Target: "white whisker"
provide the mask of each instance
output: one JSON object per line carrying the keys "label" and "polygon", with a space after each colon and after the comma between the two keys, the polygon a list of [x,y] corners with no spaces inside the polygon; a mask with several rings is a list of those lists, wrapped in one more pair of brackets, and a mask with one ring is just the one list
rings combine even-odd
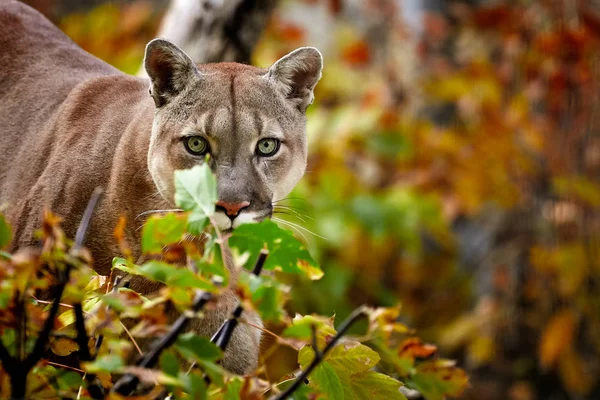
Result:
{"label": "white whisker", "polygon": [[313,220],[314,220],[314,218],[310,216],[301,214],[297,211],[294,209],[290,207],[277,205],[274,205],[273,208],[274,212],[278,212],[276,211],[280,209],[292,212],[295,216],[303,222],[306,223],[306,220],[303,218],[307,218]]}
{"label": "white whisker", "polygon": [[135,218],[136,220],[140,217],[145,215],[159,213],[178,212],[183,212],[183,210],[181,209],[164,209],[160,210],[149,210],[141,213]]}
{"label": "white whisker", "polygon": [[277,220],[281,222],[295,227],[298,229],[300,229],[308,233],[324,240],[328,241],[328,239],[313,232],[308,229],[301,226],[292,222],[283,220],[275,217],[271,219]]}
{"label": "white whisker", "polygon": [[307,243],[309,242],[307,238],[301,231],[297,229],[297,227],[287,221],[284,220],[276,217],[272,217],[271,219],[284,225],[288,226],[293,229],[302,236],[305,242]]}

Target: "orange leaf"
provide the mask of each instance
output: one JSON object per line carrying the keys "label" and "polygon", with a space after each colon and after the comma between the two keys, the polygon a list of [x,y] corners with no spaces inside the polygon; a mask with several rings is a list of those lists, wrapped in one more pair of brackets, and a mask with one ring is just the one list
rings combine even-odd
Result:
{"label": "orange leaf", "polygon": [[113,233],[116,240],[122,253],[127,257],[131,256],[131,251],[125,239],[125,235],[126,219],[125,217],[121,215],[115,228]]}
{"label": "orange leaf", "polygon": [[426,358],[431,356],[437,351],[437,347],[433,345],[429,344],[425,344],[417,337],[405,339],[400,346],[398,351],[400,358],[409,358],[414,360],[416,358]]}
{"label": "orange leaf", "polygon": [[342,59],[348,63],[353,66],[363,66],[369,62],[371,58],[370,51],[368,44],[364,41],[358,40],[360,41],[356,41],[345,48],[342,52]]}

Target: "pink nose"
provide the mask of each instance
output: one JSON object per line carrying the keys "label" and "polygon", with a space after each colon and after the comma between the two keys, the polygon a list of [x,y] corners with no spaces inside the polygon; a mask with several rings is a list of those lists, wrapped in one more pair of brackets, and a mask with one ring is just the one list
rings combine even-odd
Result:
{"label": "pink nose", "polygon": [[222,201],[218,201],[216,204],[217,208],[221,208],[225,211],[227,215],[232,216],[237,216],[242,209],[249,206],[251,202],[245,201],[237,203],[230,203]]}

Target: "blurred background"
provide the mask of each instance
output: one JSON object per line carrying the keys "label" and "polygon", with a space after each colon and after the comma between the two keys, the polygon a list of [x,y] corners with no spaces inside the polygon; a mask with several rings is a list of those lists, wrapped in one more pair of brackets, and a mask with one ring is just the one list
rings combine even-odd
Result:
{"label": "blurred background", "polygon": [[289,311],[337,316],[339,322],[359,303],[382,306],[402,305],[402,318],[425,339],[437,344],[445,357],[456,358],[472,377],[465,399],[600,399],[600,116],[600,1],[552,0],[529,1],[441,0],[153,0],[123,1],[81,0],[28,0],[85,49],[130,74],[139,72],[145,44],[157,35],[178,42],[198,62],[234,60],[265,67],[298,46],[318,46],[326,59],[323,78],[317,87],[315,104],[309,108],[309,170],[278,216],[291,223],[326,272],[319,282],[294,282]]}

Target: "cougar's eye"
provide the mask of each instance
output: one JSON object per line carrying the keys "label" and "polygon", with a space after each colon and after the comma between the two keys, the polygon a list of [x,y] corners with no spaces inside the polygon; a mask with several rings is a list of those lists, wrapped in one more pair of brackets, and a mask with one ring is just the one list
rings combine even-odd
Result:
{"label": "cougar's eye", "polygon": [[192,136],[184,138],[184,145],[187,151],[192,154],[197,156],[201,156],[207,153],[209,149],[209,145],[206,139],[202,137],[198,136]]}
{"label": "cougar's eye", "polygon": [[259,141],[257,145],[256,152],[258,156],[266,157],[274,155],[279,149],[280,145],[280,141],[276,139],[270,138],[264,138]]}

